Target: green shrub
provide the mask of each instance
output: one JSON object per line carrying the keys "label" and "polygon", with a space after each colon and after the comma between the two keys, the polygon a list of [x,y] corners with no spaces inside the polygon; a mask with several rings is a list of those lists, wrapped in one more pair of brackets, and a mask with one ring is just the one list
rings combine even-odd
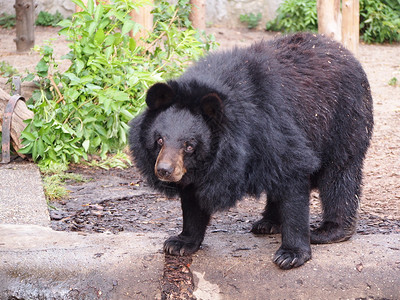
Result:
{"label": "green shrub", "polygon": [[56,27],[58,23],[64,19],[63,15],[59,12],[58,11],[54,14],[49,13],[44,11],[40,11],[35,22],[35,25],[44,26],[51,26]]}
{"label": "green shrub", "polygon": [[278,31],[287,32],[310,31],[314,32],[318,31],[317,14],[316,0],[285,0],[279,7],[277,11],[277,17],[273,20],[267,23],[266,30]]}
{"label": "green shrub", "polygon": [[11,28],[15,27],[16,22],[16,18],[15,14],[11,14],[4,13],[0,14],[0,26],[8,29]]}
{"label": "green shrub", "polygon": [[253,13],[249,13],[251,14],[244,14],[240,15],[240,21],[247,24],[247,25],[249,29],[256,28],[260,22],[263,14],[259,13],[257,15]]}
{"label": "green shrub", "polygon": [[[365,42],[370,43],[376,42],[379,43],[400,41],[400,2],[397,0],[360,0],[360,33],[361,37]],[[267,23],[266,30],[289,32],[306,31],[311,31],[315,32],[318,30],[317,15],[316,0],[303,0],[299,1],[293,0],[285,0],[278,9],[276,19]]]}
{"label": "green shrub", "polygon": [[9,62],[4,61],[0,61],[0,76],[5,78],[9,78],[13,76],[18,74],[18,70],[8,63]]}
{"label": "green shrub", "polygon": [[360,0],[360,35],[365,42],[370,43],[379,43],[388,42],[390,43],[400,41],[400,2],[392,0],[379,1],[375,0]]}
{"label": "green shrub", "polygon": [[[177,26],[178,14],[174,13],[176,19],[156,21],[157,30],[139,44],[127,34],[132,30],[136,33],[141,27],[131,19],[129,13],[147,2],[139,1],[114,0],[112,5],[102,4],[95,6],[93,0],[89,0],[86,8],[81,0],[71,0],[84,10],[74,14],[72,20],[64,20],[59,23],[62,27],[60,34],[66,35],[70,42],[69,46],[71,51],[63,57],[71,63],[66,73],[60,74],[51,45],[46,45],[39,48],[42,58],[36,67],[36,74],[29,74],[24,80],[32,80],[36,76],[40,89],[34,92],[28,104],[35,114],[22,134],[25,146],[20,152],[31,154],[34,160],[42,160],[42,164],[57,162],[63,163],[78,162],[82,159],[88,159],[89,154],[99,155],[103,158],[125,147],[127,140],[128,123],[144,106],[145,90],[153,83],[180,74],[191,61],[200,57],[215,44],[212,40],[200,35],[190,26],[183,31]],[[177,8],[171,5],[171,10],[176,12]]]}

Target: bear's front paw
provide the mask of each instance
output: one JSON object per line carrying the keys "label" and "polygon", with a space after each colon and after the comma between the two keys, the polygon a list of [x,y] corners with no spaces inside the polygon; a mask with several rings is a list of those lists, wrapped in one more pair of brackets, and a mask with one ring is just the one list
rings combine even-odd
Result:
{"label": "bear's front paw", "polygon": [[311,259],[311,249],[286,249],[280,248],[275,254],[273,262],[278,265],[281,269],[286,269],[284,270],[290,269],[301,266],[302,265],[307,261]]}
{"label": "bear's front paw", "polygon": [[263,218],[263,219],[260,220],[254,223],[252,227],[251,232],[255,234],[276,234],[281,232],[281,226],[278,224],[273,223],[270,221]]}
{"label": "bear's front paw", "polygon": [[190,255],[196,252],[200,247],[201,242],[198,242],[192,239],[186,237],[178,236],[173,236],[169,238],[164,242],[164,252],[173,255],[179,256]]}

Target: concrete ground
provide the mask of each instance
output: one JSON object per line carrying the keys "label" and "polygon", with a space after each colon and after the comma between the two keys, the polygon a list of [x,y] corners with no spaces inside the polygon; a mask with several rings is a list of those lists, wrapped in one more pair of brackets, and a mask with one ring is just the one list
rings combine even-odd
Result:
{"label": "concrete ground", "polygon": [[[40,175],[35,165],[27,163],[0,165],[0,299],[160,299],[164,259],[161,248],[165,235],[156,233],[87,234],[54,231],[48,227],[49,221]],[[400,299],[400,234],[355,236],[348,242],[330,245],[312,245],[313,259],[298,269],[283,271],[277,268],[271,261],[273,254],[279,246],[279,237],[257,237],[249,233],[234,235],[222,232],[207,235],[202,250],[193,256],[193,262],[190,268],[194,276],[195,284],[194,296],[198,299],[385,299]]]}

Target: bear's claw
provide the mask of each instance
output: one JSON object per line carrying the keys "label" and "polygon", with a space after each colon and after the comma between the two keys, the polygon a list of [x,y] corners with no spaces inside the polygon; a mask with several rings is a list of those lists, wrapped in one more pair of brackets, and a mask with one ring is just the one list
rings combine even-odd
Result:
{"label": "bear's claw", "polygon": [[273,223],[269,221],[262,219],[253,224],[251,231],[254,234],[276,234],[281,232],[281,226],[278,224]]}
{"label": "bear's claw", "polygon": [[200,247],[200,243],[193,241],[191,241],[186,238],[178,236],[173,236],[169,238],[164,242],[164,246],[163,248],[165,253],[166,253],[177,256],[185,256],[190,255],[196,252]]}
{"label": "bear's claw", "polygon": [[286,269],[285,270],[294,268],[298,267],[302,265],[307,261],[311,259],[311,249],[304,251],[306,250],[296,250],[284,249],[280,248],[276,253],[273,260],[276,265],[282,269]]}

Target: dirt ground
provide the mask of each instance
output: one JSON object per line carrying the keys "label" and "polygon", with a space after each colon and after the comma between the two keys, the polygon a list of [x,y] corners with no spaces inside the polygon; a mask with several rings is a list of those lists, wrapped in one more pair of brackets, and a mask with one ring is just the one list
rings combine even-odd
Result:
{"label": "dirt ground", "polygon": [[[87,181],[83,183],[69,182],[66,187],[71,191],[68,198],[53,204],[50,210],[52,227],[56,230],[66,230],[90,232],[107,232],[133,231],[140,232],[161,231],[171,234],[179,233],[182,221],[179,199],[169,199],[152,191],[142,179],[134,167],[124,170],[104,170],[79,166],[75,166],[69,171],[82,174]],[[395,87],[388,84],[391,78],[396,77],[400,80],[400,45],[368,45],[360,44],[359,58],[367,73],[370,83],[374,100],[375,118],[374,136],[365,162],[363,195],[361,201],[358,234],[389,233],[400,233],[400,86]],[[208,229],[209,232],[249,232],[252,223],[258,219],[265,203],[265,198],[260,199],[244,199],[237,206],[224,213],[219,213],[214,216]],[[13,40],[16,31],[0,29],[0,61],[7,61],[20,71],[33,70],[40,58],[37,53],[16,54]],[[261,31],[251,31],[244,29],[209,28],[209,32],[215,34],[217,41],[221,44],[220,48],[228,48],[236,45],[241,46],[247,45],[256,40],[273,38],[274,34]],[[57,35],[57,28],[36,27],[36,44],[42,44],[47,40],[51,39],[57,57],[67,53],[68,49],[66,41]],[[313,192],[311,198],[311,226],[316,226],[320,218],[320,209],[317,192]],[[6,79],[1,78],[0,87],[10,90],[5,85]]]}

